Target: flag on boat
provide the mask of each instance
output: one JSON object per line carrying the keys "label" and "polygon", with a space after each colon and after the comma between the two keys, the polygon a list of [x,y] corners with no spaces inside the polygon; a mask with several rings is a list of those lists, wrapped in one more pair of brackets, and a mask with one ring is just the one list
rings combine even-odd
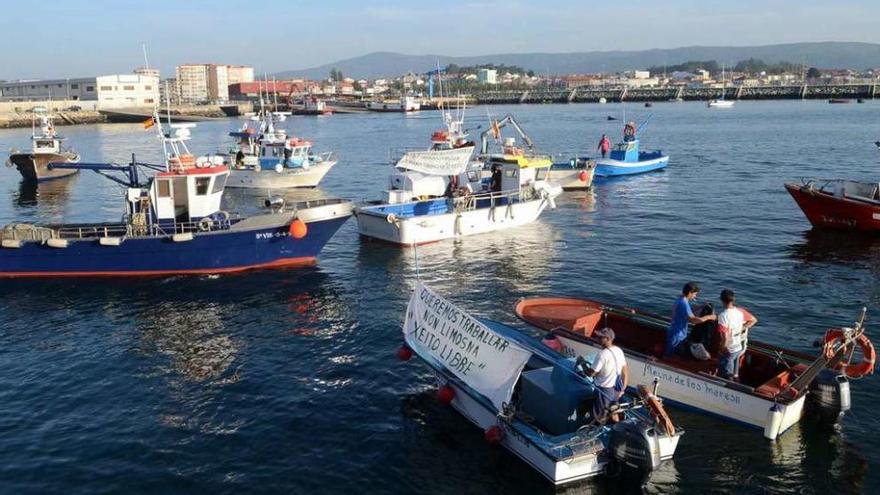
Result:
{"label": "flag on boat", "polygon": [[500,412],[504,403],[509,402],[515,384],[531,353],[514,342],[501,335],[437,294],[421,282],[418,282],[410,299],[403,328],[405,341],[420,357],[438,368],[448,370],[467,385],[486,397]]}
{"label": "flag on boat", "polygon": [[447,176],[461,174],[466,168],[470,161],[473,150],[473,146],[442,150],[416,151],[407,152],[397,163],[396,167],[417,172],[433,175],[443,175]]}
{"label": "flag on boat", "polygon": [[143,120],[143,125],[144,129],[147,129],[151,127],[155,124],[155,121],[153,117],[150,117],[150,118],[144,121]]}
{"label": "flag on boat", "polygon": [[501,133],[501,129],[498,120],[493,120],[491,126],[491,127],[492,134],[495,140],[500,139]]}

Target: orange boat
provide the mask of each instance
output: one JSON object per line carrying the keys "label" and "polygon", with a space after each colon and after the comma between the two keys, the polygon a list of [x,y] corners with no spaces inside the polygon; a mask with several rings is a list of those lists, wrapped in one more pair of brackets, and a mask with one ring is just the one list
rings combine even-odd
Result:
{"label": "orange boat", "polygon": [[[865,335],[863,326],[864,312],[852,328],[831,329],[826,333],[823,353],[817,357],[755,341],[749,341],[740,373],[740,382],[735,382],[716,376],[717,356],[712,350],[720,347],[717,337],[709,346],[711,358],[705,361],[681,357],[663,358],[668,318],[633,309],[582,299],[552,297],[521,299],[515,309],[518,317],[541,330],[552,332],[563,345],[563,354],[591,359],[602,347],[592,336],[594,331],[605,326],[611,327],[616,335],[615,343],[626,353],[631,386],[650,385],[656,380],[660,382],[659,395],[674,404],[708,413],[731,421],[763,429],[765,438],[775,439],[803,417],[805,403],[815,407],[830,422],[838,422],[850,407],[849,379],[873,373],[875,356],[873,347]],[[865,359],[859,363],[844,362],[858,344]]]}

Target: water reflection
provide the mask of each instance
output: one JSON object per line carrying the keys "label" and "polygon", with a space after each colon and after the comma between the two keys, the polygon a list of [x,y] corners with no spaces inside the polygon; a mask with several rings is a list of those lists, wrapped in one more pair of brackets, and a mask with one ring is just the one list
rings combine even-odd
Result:
{"label": "water reflection", "polygon": [[811,229],[803,233],[802,239],[790,246],[788,250],[790,256],[793,260],[808,263],[832,263],[846,265],[867,262],[874,267],[874,260],[880,260],[880,238],[874,235],[864,235],[859,233],[817,229]]}
{"label": "water reflection", "polygon": [[79,173],[65,178],[41,182],[21,181],[17,194],[12,194],[13,204],[18,211],[24,211],[41,206],[44,214],[53,215],[57,214],[65,208],[70,195],[71,189],[78,181]]}

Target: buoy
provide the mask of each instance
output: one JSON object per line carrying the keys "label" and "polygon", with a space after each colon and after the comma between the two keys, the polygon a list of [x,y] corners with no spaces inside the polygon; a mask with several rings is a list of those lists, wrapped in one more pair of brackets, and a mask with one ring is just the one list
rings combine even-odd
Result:
{"label": "buoy", "polygon": [[497,425],[493,425],[486,429],[484,433],[484,437],[485,441],[491,445],[498,445],[503,440],[504,436],[504,430]]}
{"label": "buoy", "polygon": [[305,237],[308,233],[308,229],[307,225],[303,221],[299,219],[295,219],[290,225],[289,230],[291,236],[296,239],[301,239]]}
{"label": "buoy", "polygon": [[280,163],[279,163],[275,165],[274,169],[276,172],[277,173],[282,173],[284,169],[283,165]]}
{"label": "buoy", "polygon": [[558,352],[562,352],[563,346],[560,340],[552,333],[548,333],[542,340],[542,342],[545,346]]}
{"label": "buoy", "polygon": [[445,404],[451,404],[455,396],[455,391],[451,386],[445,385],[439,388],[437,392],[437,397],[439,401]]}
{"label": "buoy", "polygon": [[[876,352],[874,346],[863,332],[854,342],[859,345],[862,351],[863,357],[862,361],[856,364],[838,363],[836,368],[850,378],[861,378],[869,374],[873,374],[876,360]],[[827,360],[831,360],[834,356],[835,350],[846,341],[846,334],[843,329],[831,329],[826,332],[823,344],[823,352],[824,356]]]}
{"label": "buoy", "polygon": [[411,359],[413,352],[408,346],[404,344],[397,351],[396,355],[400,361],[407,361]]}
{"label": "buoy", "polygon": [[769,410],[767,420],[764,431],[764,437],[773,441],[779,435],[783,417],[783,410],[779,403],[775,403]]}
{"label": "buoy", "polygon": [[578,177],[581,182],[586,182],[588,178],[588,175],[586,171],[581,171]]}

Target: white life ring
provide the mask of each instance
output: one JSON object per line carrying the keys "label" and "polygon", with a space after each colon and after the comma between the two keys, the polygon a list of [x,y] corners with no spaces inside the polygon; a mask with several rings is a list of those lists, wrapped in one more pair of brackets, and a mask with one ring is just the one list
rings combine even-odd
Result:
{"label": "white life ring", "polygon": [[394,224],[395,223],[397,219],[396,215],[392,214],[388,214],[386,217],[386,221],[390,224]]}
{"label": "white life ring", "polygon": [[258,172],[257,173],[261,172],[261,167],[259,163],[256,163],[253,168],[254,172]]}
{"label": "white life ring", "polygon": [[216,215],[219,221],[224,222],[229,220],[230,216],[228,212],[224,210],[221,210],[216,213]]}
{"label": "white life ring", "polygon": [[205,217],[207,218],[202,218],[198,223],[198,229],[203,232],[206,232],[210,230],[213,224],[213,221],[209,218]]}

